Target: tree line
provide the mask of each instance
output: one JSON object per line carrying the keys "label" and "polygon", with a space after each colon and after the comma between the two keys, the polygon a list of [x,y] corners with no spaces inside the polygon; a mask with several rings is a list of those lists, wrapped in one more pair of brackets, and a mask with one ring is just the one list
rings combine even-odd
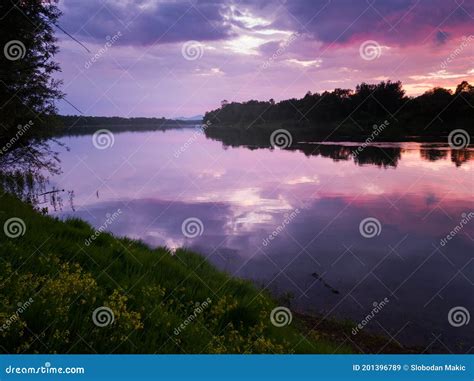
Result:
{"label": "tree line", "polygon": [[383,81],[377,84],[362,83],[356,86],[355,90],[339,88],[321,93],[312,93],[308,91],[304,97],[299,99],[294,98],[276,102],[272,99],[265,101],[251,100],[243,103],[223,101],[218,109],[207,112],[204,117],[204,122],[216,126],[224,126],[231,125],[248,129],[256,126],[281,127],[306,127],[317,133],[325,134],[337,131],[337,134],[354,135],[368,133],[375,126],[389,119],[391,127],[386,134],[401,135],[411,134],[436,136],[448,134],[453,128],[463,128],[472,133],[472,121],[474,117],[474,87],[465,81],[461,82],[454,91],[438,87],[432,89],[417,97],[410,97],[406,95],[401,82]]}
{"label": "tree line", "polygon": [[98,126],[107,125],[120,126],[125,125],[132,126],[159,125],[167,123],[192,124],[196,124],[196,121],[192,121],[168,119],[161,117],[160,118],[154,117],[132,117],[128,118],[115,116],[113,117],[91,116],[72,115],[58,116],[58,117],[64,127],[82,126]]}
{"label": "tree line", "polygon": [[57,42],[54,31],[61,13],[55,0],[31,0],[15,2],[5,1],[0,2],[0,14],[4,16],[0,23],[0,46],[2,50],[0,58],[0,171],[5,172],[11,171],[20,167],[24,170],[37,171],[45,168],[52,171],[56,169],[57,158],[43,138],[57,124],[55,102],[65,97],[60,88],[61,82],[53,76],[60,68],[54,57],[58,51]]}

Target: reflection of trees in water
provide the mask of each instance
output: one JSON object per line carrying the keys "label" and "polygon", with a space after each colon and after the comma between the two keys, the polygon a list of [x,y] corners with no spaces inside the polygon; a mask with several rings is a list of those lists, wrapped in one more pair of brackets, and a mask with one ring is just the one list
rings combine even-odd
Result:
{"label": "reflection of trees in water", "polygon": [[72,210],[75,210],[73,203],[74,192],[56,188],[57,187],[48,188],[49,183],[48,178],[38,173],[16,171],[14,172],[0,172],[0,187],[4,192],[12,194],[30,204],[43,213],[47,213],[51,210],[56,211],[62,210],[64,203],[64,196],[69,204]]}
{"label": "reflection of trees in water", "polygon": [[448,155],[449,150],[443,150],[431,148],[421,148],[420,150],[420,154],[422,158],[428,161],[436,161],[442,159],[446,159]]}
{"label": "reflection of trees in water", "polygon": [[354,155],[353,153],[357,147],[351,146],[335,145],[302,144],[293,145],[293,149],[301,151],[308,156],[317,156],[328,157],[336,161],[344,160],[345,161],[352,160],[359,165],[375,165],[381,167],[387,167],[391,166],[396,167],[401,156],[401,149],[395,147],[383,148],[370,146],[366,147],[361,151]]}
{"label": "reflection of trees in water", "polygon": [[[54,31],[61,13],[55,1],[25,1],[9,2],[3,1],[0,7],[8,17],[2,18],[3,31],[15,31],[15,42],[20,42],[24,50],[27,46],[27,54],[23,54],[20,59],[2,59],[0,102],[0,118],[2,125],[0,132],[0,186],[2,191],[12,193],[43,211],[48,211],[47,202],[56,210],[62,206],[62,191],[58,189],[48,189],[47,175],[60,173],[58,154],[51,147],[51,135],[60,125],[56,116],[56,101],[65,97],[60,90],[61,81],[55,80],[55,74],[60,68],[54,57],[58,50]],[[4,32],[1,36],[9,40]]]}
{"label": "reflection of trees in water", "polygon": [[62,143],[54,139],[49,141],[38,139],[29,140],[31,141],[18,143],[15,147],[0,155],[0,172],[4,174],[14,173],[18,171],[26,173],[29,172],[34,176],[43,173],[58,174],[60,172],[58,152],[51,148],[51,141],[60,146],[64,146]]}
{"label": "reflection of trees in water", "polygon": [[451,149],[451,161],[456,164],[457,167],[461,166],[464,163],[472,159],[472,155],[470,150],[464,149],[457,150],[453,149],[452,151]]}
{"label": "reflection of trees in water", "polygon": [[[308,156],[317,156],[328,157],[336,161],[340,160],[345,161],[352,160],[359,165],[375,165],[381,167],[396,167],[401,159],[403,149],[399,147],[389,147],[367,146],[360,151],[356,151],[358,146],[351,146],[335,144],[321,144],[295,143],[299,141],[305,141],[305,133],[291,131],[293,138],[293,143],[289,150],[297,150],[302,152]],[[225,147],[229,146],[236,147],[244,146],[250,149],[263,148],[272,148],[270,144],[270,132],[263,129],[250,130],[246,131],[238,128],[208,128],[206,131],[206,136],[211,139],[221,141]],[[453,162],[459,166],[473,158],[472,152],[466,149],[458,150],[446,149],[446,145],[440,145],[440,147],[421,147],[420,152],[420,157],[425,160],[432,161],[447,159],[449,153]]]}
{"label": "reflection of trees in water", "polygon": [[471,152],[467,149],[457,149],[443,150],[431,148],[420,148],[420,154],[423,159],[430,161],[436,161],[442,159],[447,159],[449,153],[452,162],[458,167],[459,167],[464,163],[472,160],[473,156]]}
{"label": "reflection of trees in water", "polygon": [[352,159],[352,152],[351,147],[344,146],[338,145],[327,145],[307,144],[303,144],[293,144],[291,148],[303,152],[307,156],[317,156],[330,157],[335,161],[339,161],[341,160],[346,161]]}
{"label": "reflection of trees in water", "polygon": [[401,148],[395,147],[365,147],[356,157],[355,155],[354,161],[360,165],[369,164],[376,165],[380,167],[396,167],[398,163],[401,158]]}
{"label": "reflection of trees in water", "polygon": [[0,156],[0,188],[5,192],[13,194],[19,198],[32,205],[37,209],[44,213],[50,212],[50,208],[54,211],[62,210],[65,196],[72,210],[74,210],[73,199],[74,195],[73,191],[66,191],[55,187],[49,188],[48,174],[60,174],[59,160],[57,152],[52,150],[49,143],[44,141],[39,141],[34,144],[23,145],[7,152]]}

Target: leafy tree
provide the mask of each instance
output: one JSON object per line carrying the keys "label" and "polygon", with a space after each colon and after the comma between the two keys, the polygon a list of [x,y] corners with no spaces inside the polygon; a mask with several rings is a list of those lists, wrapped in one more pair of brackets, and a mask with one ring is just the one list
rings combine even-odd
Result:
{"label": "leafy tree", "polygon": [[56,0],[31,0],[13,1],[1,0],[0,5],[0,15],[2,19],[0,23],[0,144],[2,148],[0,154],[0,167],[24,160],[40,167],[44,166],[49,167],[52,163],[48,146],[39,140],[47,127],[51,127],[52,120],[51,116],[56,112],[54,101],[64,96],[59,89],[60,82],[53,78],[53,74],[59,70],[59,65],[52,59],[58,50],[53,30],[54,25],[60,15]]}
{"label": "leafy tree", "polygon": [[210,121],[214,125],[236,125],[243,124],[247,128],[268,123],[271,127],[278,123],[292,128],[304,126],[313,131],[309,137],[320,138],[332,133],[347,136],[364,137],[373,130],[373,125],[382,123],[386,120],[390,120],[390,128],[384,131],[384,138],[402,138],[413,135],[446,136],[453,129],[462,128],[472,134],[473,130],[472,123],[474,116],[474,87],[465,81],[458,85],[454,94],[449,90],[442,88],[434,88],[415,98],[407,97],[400,81],[383,81],[377,84],[362,83],[356,86],[355,90],[338,88],[333,91],[326,91],[321,94],[308,91],[302,99],[293,98],[276,103],[272,99],[266,103],[254,100],[242,103],[230,102],[224,107],[205,113],[204,122]]}
{"label": "leafy tree", "polygon": [[469,93],[473,93],[474,91],[474,86],[470,85],[467,81],[462,81],[457,87],[455,93],[455,94],[464,93],[462,92]]}

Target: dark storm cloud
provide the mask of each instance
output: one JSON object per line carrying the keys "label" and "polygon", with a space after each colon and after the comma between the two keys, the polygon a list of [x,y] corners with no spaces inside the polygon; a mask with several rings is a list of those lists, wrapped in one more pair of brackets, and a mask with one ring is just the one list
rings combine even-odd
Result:
{"label": "dark storm cloud", "polygon": [[70,33],[87,41],[103,42],[107,36],[111,36],[120,31],[123,36],[117,44],[145,46],[157,43],[177,42],[191,40],[208,41],[228,38],[232,35],[231,26],[226,16],[229,11],[225,4],[215,1],[199,1],[163,2],[140,0],[142,1],[125,1],[105,0],[99,1],[61,0],[61,8],[64,14],[59,23],[65,26]]}
{"label": "dark storm cloud", "polygon": [[[249,30],[239,19],[245,11],[249,11],[255,16],[274,19],[271,27],[307,33],[309,37],[327,44],[344,44],[368,38],[397,45],[410,45],[427,42],[439,44],[443,44],[447,38],[456,35],[458,30],[465,30],[474,24],[474,1],[448,0],[295,0],[285,2],[212,0],[157,1],[147,0],[131,1],[102,0],[98,1],[62,0],[61,9],[65,12],[61,22],[73,34],[86,40],[102,42],[106,37],[121,31],[123,36],[118,43],[123,44],[145,46],[157,43],[179,42],[190,40],[208,41],[228,39],[234,37],[233,27]],[[263,28],[257,25],[256,30]]]}
{"label": "dark storm cloud", "polygon": [[[290,19],[293,28],[300,28],[310,34],[314,38],[326,44],[343,44],[363,39],[370,38],[401,45],[408,45],[420,43],[427,41],[444,42],[450,31],[465,30],[467,26],[472,28],[474,13],[474,1],[439,0],[362,0],[358,1],[350,0],[297,0],[286,2],[289,18],[282,14],[274,25],[287,25]],[[441,27],[443,31],[443,37],[436,33]]]}
{"label": "dark storm cloud", "polygon": [[[153,0],[59,0],[64,14],[59,25],[91,49],[89,55],[68,37],[59,33],[61,48],[58,59],[63,69],[61,77],[68,89],[68,98],[91,115],[150,116],[192,116],[217,107],[222,99],[241,101],[252,99],[283,99],[303,96],[308,90],[322,92],[336,87],[351,88],[362,82],[372,83],[387,78],[402,81],[408,95],[417,95],[436,86],[455,89],[461,78],[472,82],[474,77],[471,37],[474,33],[474,0],[423,0],[377,0],[369,4],[366,0]],[[362,41],[374,40],[382,46],[380,57],[370,62],[363,59],[359,51]],[[202,54],[198,60],[187,60],[182,51],[183,41],[196,40],[203,42]],[[68,103],[61,102],[61,112],[67,114],[76,112]],[[97,56],[99,60],[87,69],[87,63]],[[269,62],[268,69],[256,71]],[[454,51],[457,56],[447,63]]]}

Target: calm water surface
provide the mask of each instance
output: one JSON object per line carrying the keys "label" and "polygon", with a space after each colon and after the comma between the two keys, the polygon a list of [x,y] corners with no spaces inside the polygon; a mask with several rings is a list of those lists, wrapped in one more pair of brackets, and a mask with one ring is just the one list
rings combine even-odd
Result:
{"label": "calm water surface", "polygon": [[[349,144],[308,145],[296,151],[229,147],[189,130],[175,130],[164,132],[116,133],[114,146],[100,151],[93,146],[91,136],[67,137],[61,139],[71,150],[61,154],[63,174],[52,179],[57,186],[74,191],[75,212],[65,207],[60,215],[80,217],[99,228],[109,215],[121,208],[122,214],[107,228],[117,235],[139,238],[153,246],[186,247],[197,250],[220,268],[236,276],[252,279],[278,297],[291,295],[291,308],[359,322],[372,311],[374,304],[387,298],[389,302],[364,329],[381,332],[404,344],[417,345],[432,351],[472,352],[474,341],[473,323],[455,328],[448,323],[448,313],[453,307],[462,306],[474,315],[473,283],[474,279],[474,220],[466,224],[444,247],[439,241],[461,223],[462,214],[473,211],[473,151],[450,151],[448,146],[413,143],[387,144],[367,150],[356,163],[348,155],[354,147]],[[202,220],[203,234],[191,239],[182,234],[182,224],[188,217]],[[370,217],[380,221],[380,234],[370,238],[362,237],[359,228],[361,221]],[[357,335],[349,339],[357,343]]]}

